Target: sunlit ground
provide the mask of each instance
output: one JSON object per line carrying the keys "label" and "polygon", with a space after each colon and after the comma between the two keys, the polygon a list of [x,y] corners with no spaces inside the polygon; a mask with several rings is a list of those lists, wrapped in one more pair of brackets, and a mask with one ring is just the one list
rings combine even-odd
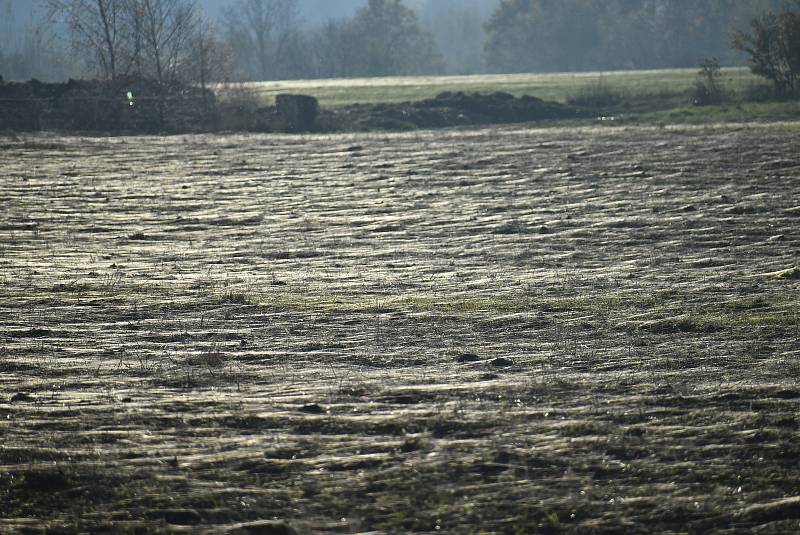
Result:
{"label": "sunlit ground", "polygon": [[800,130],[796,123],[655,127],[537,129],[517,127],[383,134],[287,136],[254,135],[88,138],[43,135],[0,138],[0,491],[0,532],[279,533],[324,533],[619,533],[688,532],[791,533],[800,530],[800,420],[800,271],[798,265]]}

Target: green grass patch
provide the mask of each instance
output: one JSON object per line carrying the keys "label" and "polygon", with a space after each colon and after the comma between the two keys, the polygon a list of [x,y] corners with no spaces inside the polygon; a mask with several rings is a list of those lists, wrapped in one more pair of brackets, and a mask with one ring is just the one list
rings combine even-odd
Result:
{"label": "green grass patch", "polygon": [[[283,93],[299,93],[311,95],[318,99],[322,107],[333,107],[355,104],[400,102],[431,98],[443,91],[487,92],[502,91],[518,96],[527,95],[559,102],[566,102],[572,96],[601,84],[610,91],[619,94],[627,100],[680,100],[687,103],[697,75],[697,69],[666,69],[662,70],[573,73],[398,77],[285,81],[245,83],[243,88],[259,96],[263,104],[273,104],[276,95]],[[723,86],[735,95],[741,95],[751,87],[763,82],[744,68],[723,69]],[[220,93],[224,93],[225,87],[217,87]]]}
{"label": "green grass patch", "polygon": [[673,108],[620,117],[617,122],[623,124],[699,124],[729,122],[741,122],[787,120],[800,120],[800,101],[775,101],[773,102],[738,102],[709,106],[702,106],[684,105]]}
{"label": "green grass patch", "polygon": [[[771,86],[762,78],[754,75],[746,68],[726,68],[721,71],[720,85],[727,96],[727,103],[711,106],[696,106],[692,104],[698,69],[675,69],[578,73],[522,74],[494,75],[396,77],[255,82],[238,85],[229,94],[248,94],[251,99],[264,105],[274,104],[275,96],[284,93],[300,93],[316,97],[322,107],[338,107],[356,104],[394,103],[432,98],[443,91],[486,92],[503,91],[517,96],[530,95],[546,100],[588,107],[616,119],[606,124],[699,124],[717,122],[744,122],[758,120],[791,120],[800,118],[800,101],[766,101]],[[596,120],[558,121],[557,125],[593,124]],[[226,86],[218,86],[217,91],[225,99]]]}

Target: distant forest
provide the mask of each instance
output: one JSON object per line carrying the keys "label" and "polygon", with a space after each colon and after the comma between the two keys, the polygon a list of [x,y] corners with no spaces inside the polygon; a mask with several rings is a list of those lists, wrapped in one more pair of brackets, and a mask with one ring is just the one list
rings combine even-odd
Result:
{"label": "distant forest", "polygon": [[[212,43],[218,60],[209,76],[222,80],[263,80],[429,74],[458,74],[577,71],[695,67],[708,58],[715,58],[723,65],[743,65],[744,57],[730,47],[732,31],[747,28],[750,20],[761,12],[798,8],[800,0],[313,0],[170,0],[191,9],[195,27],[202,28],[204,43]],[[7,80],[36,78],[46,80],[110,75],[102,67],[98,52],[86,47],[86,39],[75,39],[75,23],[63,6],[98,5],[103,2],[136,5],[154,0],[0,0],[0,74]]]}

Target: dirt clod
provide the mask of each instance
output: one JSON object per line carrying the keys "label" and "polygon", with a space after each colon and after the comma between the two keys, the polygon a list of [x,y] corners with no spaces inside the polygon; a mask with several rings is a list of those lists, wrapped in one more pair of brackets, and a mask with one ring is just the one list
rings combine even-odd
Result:
{"label": "dirt clod", "polygon": [[471,363],[480,361],[481,357],[479,355],[472,353],[462,353],[455,358],[458,363]]}
{"label": "dirt clod", "polygon": [[800,518],[800,496],[794,496],[766,503],[755,504],[741,510],[737,515],[737,517],[761,523],[783,520],[791,518]]}
{"label": "dirt clod", "polygon": [[297,531],[289,524],[283,521],[258,521],[239,524],[229,529],[225,532],[229,535],[297,535]]}
{"label": "dirt clod", "polygon": [[490,361],[490,364],[494,367],[509,367],[514,365],[514,361],[508,358],[503,357],[499,357]]}
{"label": "dirt clod", "polygon": [[162,510],[157,510],[149,511],[147,515],[149,518],[162,520],[169,524],[190,526],[198,524],[202,521],[202,517],[197,511],[190,509],[164,509]]}
{"label": "dirt clod", "polygon": [[303,406],[298,409],[301,412],[309,414],[325,414],[326,410],[318,404],[308,404]]}

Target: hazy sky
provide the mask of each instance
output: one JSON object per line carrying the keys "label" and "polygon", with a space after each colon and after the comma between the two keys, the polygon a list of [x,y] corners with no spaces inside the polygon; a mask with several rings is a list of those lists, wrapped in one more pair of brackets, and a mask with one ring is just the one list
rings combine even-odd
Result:
{"label": "hazy sky", "polygon": [[[298,0],[302,16],[306,23],[312,26],[333,18],[342,18],[352,16],[358,8],[366,4],[367,0]],[[37,6],[42,6],[46,3],[42,0],[0,0],[0,32],[6,29],[1,26],[18,28],[31,20],[31,15]],[[199,0],[210,16],[216,17],[227,7],[233,4],[235,0]],[[478,7],[486,15],[499,0],[460,0],[459,3],[468,4]],[[406,5],[417,9],[427,3],[437,3],[437,0],[405,0]],[[10,16],[15,20],[9,21]],[[449,0],[438,0],[444,2]]]}
{"label": "hazy sky", "polygon": [[[303,17],[306,22],[310,24],[315,24],[331,18],[338,18],[350,16],[361,6],[365,4],[367,0],[298,0]],[[203,4],[210,15],[215,16],[226,7],[235,3],[231,0],[202,0]]]}
{"label": "hazy sky", "polygon": [[[330,18],[339,18],[351,16],[360,7],[366,4],[367,0],[297,0],[304,16],[308,22],[313,23],[324,21]],[[214,15],[227,6],[232,4],[233,0],[201,0],[210,14]],[[461,3],[475,5],[485,5],[489,9],[498,3],[498,0],[462,0]],[[413,8],[417,8],[426,3],[437,0],[405,0],[405,4]]]}
{"label": "hazy sky", "polygon": [[[332,18],[338,18],[350,16],[361,6],[365,4],[367,0],[298,0],[302,13],[307,22],[312,24]],[[32,11],[38,6],[45,5],[42,0],[0,0],[0,20],[6,24],[9,14],[16,19],[16,23],[28,20]],[[210,15],[217,16],[224,8],[233,4],[233,0],[201,0],[202,4]],[[411,0],[407,5],[413,5],[416,0]]]}
{"label": "hazy sky", "polygon": [[[358,8],[366,4],[368,0],[297,0],[304,20],[310,25],[315,25],[332,18],[343,18],[352,16]],[[213,16],[218,15],[225,7],[233,4],[233,0],[201,0],[208,13]],[[489,13],[499,0],[459,0],[459,4],[467,4],[478,7],[485,14]],[[419,8],[426,4],[445,3],[449,0],[404,0],[406,5],[413,8]]]}

